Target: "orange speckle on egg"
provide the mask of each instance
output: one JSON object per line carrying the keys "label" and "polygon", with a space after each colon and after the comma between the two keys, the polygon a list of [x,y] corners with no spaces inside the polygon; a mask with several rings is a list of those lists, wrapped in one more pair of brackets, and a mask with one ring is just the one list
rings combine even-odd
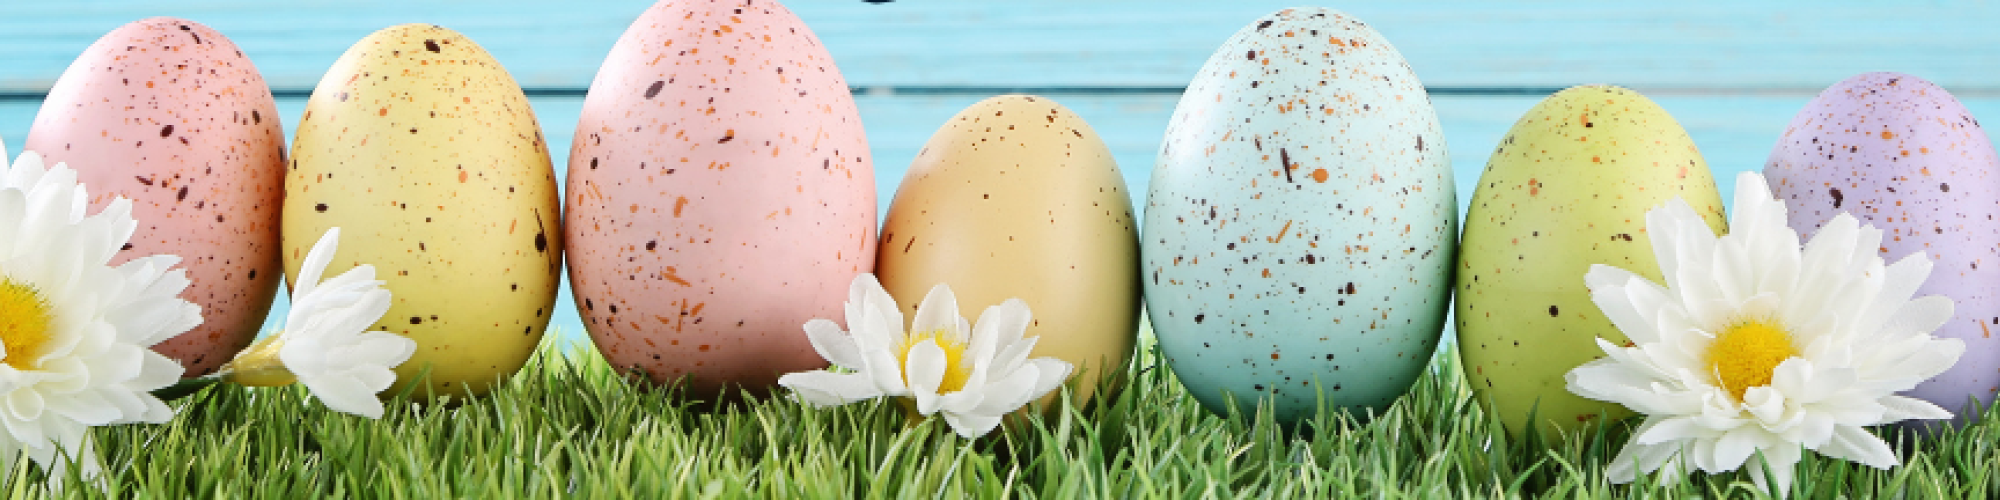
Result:
{"label": "orange speckle on egg", "polygon": [[1310,175],[1317,183],[1325,183],[1329,177],[1328,171],[1324,169],[1317,169]]}
{"label": "orange speckle on egg", "polygon": [[666,266],[661,274],[661,278],[684,287],[691,287],[691,283],[682,278],[677,275],[677,270],[676,266]]}
{"label": "orange speckle on egg", "polygon": [[1886,140],[1890,140],[1894,138],[1894,134],[1888,130],[1883,130],[1880,135],[1882,139]]}

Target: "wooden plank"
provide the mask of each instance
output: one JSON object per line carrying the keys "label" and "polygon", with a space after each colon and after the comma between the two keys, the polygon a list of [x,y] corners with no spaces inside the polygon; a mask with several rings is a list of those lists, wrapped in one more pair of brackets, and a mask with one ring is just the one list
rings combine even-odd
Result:
{"label": "wooden plank", "polygon": [[[1657,3],[1612,3],[1571,0],[1523,3],[1458,0],[1407,2],[1341,1],[1341,7],[1374,25],[1403,52],[1427,84],[1439,86],[1558,86],[1604,82],[1650,89],[1810,93],[1857,72],[1895,70],[1916,74],[1960,93],[2000,93],[2000,3],[1982,2],[1883,3],[1858,0],[1832,0],[1808,4],[1709,0]],[[827,44],[851,82],[860,85],[1056,86],[1060,85],[1181,86],[1230,34],[1264,14],[1291,5],[1291,0],[1204,2],[1021,0],[860,2],[846,0],[789,2]],[[121,24],[149,15],[182,15],[228,33],[279,88],[310,88],[342,50],[374,30],[404,22],[436,23],[462,31],[494,53],[525,86],[586,87],[614,41],[651,1],[610,0],[583,5],[533,0],[443,1],[364,0],[273,2],[242,0],[99,0],[84,2],[4,2],[0,15],[0,90],[44,89],[90,41]]]}

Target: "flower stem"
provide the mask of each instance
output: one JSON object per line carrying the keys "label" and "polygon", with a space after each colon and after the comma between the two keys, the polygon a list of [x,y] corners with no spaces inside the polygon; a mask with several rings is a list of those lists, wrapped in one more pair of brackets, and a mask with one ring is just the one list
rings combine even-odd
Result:
{"label": "flower stem", "polygon": [[921,425],[928,417],[920,413],[913,398],[897,398],[900,407],[901,407],[906,418],[906,429],[914,429]]}
{"label": "flower stem", "polygon": [[194,378],[183,379],[175,384],[152,391],[151,394],[163,402],[171,402],[194,394],[221,381],[226,372],[219,371],[210,375]]}

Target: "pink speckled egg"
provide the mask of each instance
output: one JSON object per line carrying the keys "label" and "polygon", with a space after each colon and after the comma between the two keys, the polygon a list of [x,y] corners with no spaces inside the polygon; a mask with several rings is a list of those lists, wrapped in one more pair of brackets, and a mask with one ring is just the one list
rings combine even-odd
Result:
{"label": "pink speckled egg", "polygon": [[1907,393],[1964,416],[1968,398],[1976,398],[1982,410],[2000,388],[2000,316],[2000,216],[2000,161],[1987,134],[1964,106],[1945,90],[1917,77],[1895,73],[1868,73],[1849,78],[1820,93],[1796,115],[1768,159],[1765,171],[1776,195],[1789,206],[1789,225],[1805,238],[1843,211],[1884,232],[1880,252],[1890,263],[1920,252],[1931,258],[1934,268],[1917,295],[1942,295],[1955,300],[1955,317],[1935,332],[1936,336],[1962,339],[1967,349],[1954,367]]}
{"label": "pink speckled egg", "polygon": [[778,2],[662,2],[645,12],[617,42],[586,97],[570,156],[565,213],[571,287],[587,329],[603,354],[618,369],[663,383],[687,377],[691,396],[711,398],[730,385],[758,393],[767,391],[781,374],[826,366],[808,342],[801,325],[815,317],[842,320],[848,285],[855,275],[874,269],[876,209],[873,171],[864,132],[849,89],[824,47],[798,18]]}
{"label": "pink speckled egg", "polygon": [[192,283],[181,295],[202,308],[203,325],[157,346],[157,351],[184,364],[187,377],[207,374],[225,362],[256,336],[272,304],[282,272],[278,250],[286,146],[271,91],[249,59],[218,31],[192,21],[162,17],[132,22],[109,33],[85,50],[54,85],[35,120],[24,149],[41,153],[49,163],[66,162],[90,189],[94,212],[119,196],[131,198],[138,226],[127,247],[114,258],[113,265],[141,256],[163,254],[179,255]]}

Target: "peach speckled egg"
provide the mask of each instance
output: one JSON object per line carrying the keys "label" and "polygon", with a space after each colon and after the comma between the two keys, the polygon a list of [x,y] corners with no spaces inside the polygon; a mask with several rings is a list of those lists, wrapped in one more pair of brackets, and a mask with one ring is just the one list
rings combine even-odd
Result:
{"label": "peach speckled egg", "polygon": [[256,336],[272,304],[281,273],[278,248],[285,143],[272,94],[253,64],[226,38],[211,28],[184,19],[152,18],[121,26],[88,47],[52,87],[24,147],[42,154],[49,163],[68,163],[91,190],[94,211],[120,196],[131,198],[138,226],[127,247],[111,263],[117,264],[138,256],[169,254],[180,256],[192,283],[181,295],[202,308],[203,325],[159,345],[156,350],[183,363],[189,377],[205,374],[220,366]]}
{"label": "peach speckled egg", "polygon": [[1102,139],[1081,117],[1052,100],[1038,96],[1008,95],[981,100],[948,119],[923,147],[899,186],[884,222],[877,277],[911,319],[925,294],[938,283],[948,285],[957,296],[960,316],[969,320],[1010,298],[1022,298],[1032,311],[1033,321],[1024,335],[1039,338],[1030,355],[1071,362],[1076,404],[1090,400],[1105,379],[1122,371],[1134,347],[1139,317],[1138,242],[1130,195],[1118,168]]}
{"label": "peach speckled egg", "polygon": [[849,282],[874,267],[876,201],[869,147],[851,94],[832,59],[811,31],[784,6],[774,1],[660,2],[645,12],[617,42],[590,88],[572,144],[566,198],[570,277],[576,304],[595,343],[615,368],[666,383],[688,377],[690,395],[705,398],[722,394],[726,386],[765,393],[783,373],[824,367],[801,328],[813,318],[842,319]]}
{"label": "peach speckled egg", "polygon": [[1987,134],[1966,108],[1947,91],[1923,79],[1899,73],[1868,73],[1849,78],[1822,92],[1796,115],[1769,157],[1765,170],[1775,194],[1788,205],[1790,227],[1807,237],[1843,211],[1884,232],[1880,255],[1891,263],[1920,252],[1935,265],[1917,296],[1942,295],[1955,301],[1955,317],[1935,332],[1936,336],[1961,339],[1967,348],[1955,366],[1907,393],[1953,411],[1965,423],[1968,400],[1984,409],[2000,388],[2000,343],[1993,334],[2000,329],[2000,217],[2000,161]]}
{"label": "peach speckled egg", "polygon": [[283,219],[283,253],[288,279],[296,279],[309,249],[332,227],[342,228],[338,252],[323,276],[336,276],[360,264],[372,265],[394,299],[388,312],[367,329],[403,334],[418,343],[414,356],[396,368],[398,382],[383,394],[393,394],[416,382],[413,394],[431,397],[481,395],[522,367],[543,336],[560,282],[562,251],[557,180],[542,134],[528,99],[502,65],[476,43],[457,32],[434,25],[405,24],[380,30],[358,41],[333,63],[308,100],[294,140],[294,157],[287,175]]}

